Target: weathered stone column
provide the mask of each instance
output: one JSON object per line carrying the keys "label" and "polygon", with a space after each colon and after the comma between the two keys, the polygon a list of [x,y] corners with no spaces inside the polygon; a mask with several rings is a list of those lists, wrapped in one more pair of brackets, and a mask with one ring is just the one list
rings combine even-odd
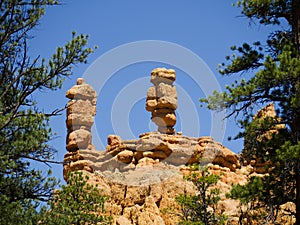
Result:
{"label": "weathered stone column", "polygon": [[176,118],[175,111],[178,105],[176,88],[173,84],[176,78],[175,70],[171,69],[161,68],[155,68],[151,73],[151,82],[155,85],[148,89],[146,103],[146,110],[152,112],[152,120],[158,127],[158,131],[162,133],[170,134],[174,134],[175,132],[174,128],[173,128],[176,123]]}
{"label": "weathered stone column", "polygon": [[86,84],[83,78],[77,78],[77,84],[67,91],[66,97],[70,99],[67,105],[67,117],[66,121],[67,129],[66,148],[68,152],[65,156],[65,160],[64,173],[68,171],[70,167],[69,163],[73,161],[77,161],[79,156],[79,150],[94,150],[95,148],[92,144],[91,128],[94,122],[94,117],[96,114],[96,105],[97,97],[96,93],[92,87],[88,84]]}

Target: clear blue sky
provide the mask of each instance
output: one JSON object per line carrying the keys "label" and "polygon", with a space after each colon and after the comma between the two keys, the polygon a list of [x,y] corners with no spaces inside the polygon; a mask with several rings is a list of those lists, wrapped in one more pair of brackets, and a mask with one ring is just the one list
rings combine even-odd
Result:
{"label": "clear blue sky", "polygon": [[[62,107],[67,103],[65,92],[76,83],[78,77],[93,76],[95,80],[100,80],[104,76],[108,77],[101,88],[95,87],[99,93],[95,126],[97,133],[94,138],[98,150],[104,149],[107,135],[120,132],[123,139],[136,138],[141,133],[157,129],[150,122],[150,113],[145,110],[145,100],[147,89],[151,85],[150,81],[145,87],[145,79],[150,79],[150,73],[153,68],[163,66],[177,70],[177,79],[175,84],[180,90],[179,94],[178,123],[176,127],[177,132],[182,130],[184,135],[197,136],[209,136],[225,129],[225,138],[213,137],[235,152],[240,152],[242,148],[242,141],[227,141],[227,136],[234,136],[239,130],[233,119],[220,124],[212,129],[212,120],[214,116],[208,109],[200,108],[198,98],[207,96],[202,87],[214,89],[206,84],[206,80],[212,80],[217,78],[217,82],[223,90],[226,85],[242,77],[222,77],[216,70],[218,64],[224,62],[225,56],[231,53],[230,46],[260,40],[265,40],[269,31],[268,28],[253,25],[249,26],[249,21],[245,18],[240,16],[240,9],[232,6],[233,0],[193,0],[187,1],[171,0],[154,0],[150,1],[132,0],[123,1],[109,0],[61,0],[62,5],[48,8],[38,27],[33,32],[34,37],[30,42],[29,50],[32,56],[40,55],[46,58],[52,55],[56,47],[62,45],[70,39],[72,31],[89,35],[89,46],[99,45],[99,47],[88,59],[88,64],[80,65],[74,68],[74,75],[64,83],[62,90],[55,92],[39,92],[36,96],[40,107],[47,111]],[[195,54],[203,60],[203,67],[207,66],[212,72],[207,73],[199,71],[199,77],[195,80],[194,75],[189,74],[177,65],[152,61],[138,62],[121,68],[113,74],[102,74],[90,69],[98,58],[125,44],[144,40],[162,41],[173,44],[177,44],[179,48],[185,49]],[[66,128],[65,123],[65,114],[51,120],[51,126],[58,136],[50,144],[58,150],[57,159],[61,161],[66,152],[65,147]],[[130,49],[124,54],[117,54],[106,66],[114,61],[130,58],[132,53]],[[53,166],[54,173],[56,177],[62,178],[62,166]],[[166,52],[180,61],[190,60],[180,55],[174,55]],[[165,54],[157,50],[158,55]],[[85,74],[90,70],[94,74]],[[131,132],[123,134],[129,128]]]}

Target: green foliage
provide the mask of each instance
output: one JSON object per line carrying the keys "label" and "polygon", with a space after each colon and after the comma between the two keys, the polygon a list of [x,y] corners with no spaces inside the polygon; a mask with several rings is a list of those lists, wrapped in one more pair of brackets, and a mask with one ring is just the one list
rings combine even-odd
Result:
{"label": "green foliage", "polygon": [[[300,61],[298,57],[295,57],[295,52],[293,51],[291,46],[288,45],[283,48],[281,53],[274,59],[270,56],[266,56],[265,60],[262,64],[263,68],[256,73],[253,77],[247,80],[243,79],[240,81],[236,81],[234,84],[226,86],[226,92],[220,93],[215,92],[214,95],[206,99],[201,99],[201,101],[207,103],[209,109],[216,110],[227,108],[231,109],[232,114],[243,112],[246,115],[250,115],[255,105],[263,104],[269,102],[278,102],[279,106],[278,113],[282,119],[281,124],[288,124],[294,121],[288,121],[292,115],[292,111],[299,110],[299,94],[298,87],[300,67]],[[223,73],[230,73],[243,71],[245,67],[238,62],[245,62],[243,58],[237,57],[232,64],[228,65],[225,70],[220,71]]]}
{"label": "green foliage", "polygon": [[0,200],[1,204],[0,211],[0,224],[6,225],[6,224],[10,225],[19,224],[33,225],[38,223],[40,219],[40,213],[36,211],[37,205],[31,201],[25,200],[21,202],[19,201],[10,202],[10,199],[4,195],[1,195]]}
{"label": "green foliage", "polygon": [[241,184],[233,185],[230,195],[227,195],[227,197],[230,197],[236,199],[240,199],[241,202],[245,204],[251,202],[255,201],[256,199],[264,197],[263,194],[264,188],[263,190],[262,178],[258,177],[253,177],[250,182],[245,185],[239,185]]}
{"label": "green foliage", "polygon": [[220,190],[212,187],[217,183],[220,178],[218,175],[212,174],[209,172],[207,168],[202,167],[198,164],[194,164],[194,165],[190,167],[192,171],[186,178],[187,180],[192,182],[195,186],[198,193],[195,195],[179,194],[175,199],[179,204],[182,208],[182,213],[181,218],[179,224],[184,225],[206,225],[225,224],[226,217],[222,214],[219,215],[216,211],[217,204],[220,199]]}
{"label": "green foliage", "polygon": [[279,159],[285,161],[289,160],[293,160],[294,161],[299,159],[300,151],[300,142],[296,143],[298,144],[293,144],[289,141],[286,141],[276,152]]}
{"label": "green foliage", "polygon": [[281,18],[285,18],[289,20],[292,16],[293,12],[293,5],[292,7],[293,1],[291,0],[240,0],[237,2],[237,6],[242,8],[242,14],[243,14],[249,18],[253,19],[257,19],[261,24],[269,25],[270,24],[280,24],[280,20]]}
{"label": "green foliage", "polygon": [[53,161],[56,150],[50,147],[48,142],[53,136],[48,123],[51,116],[57,115],[57,110],[50,113],[45,113],[37,107],[37,102],[34,101],[33,94],[42,89],[53,91],[60,88],[65,78],[71,75],[72,66],[81,63],[85,63],[88,55],[92,52],[92,48],[86,48],[87,36],[73,34],[72,39],[64,47],[59,47],[49,60],[43,59],[38,56],[34,58],[29,57],[28,39],[31,38],[30,31],[36,27],[44,13],[47,6],[58,5],[58,1],[50,0],[7,0],[0,3],[0,101],[0,192],[1,224],[36,224],[34,218],[37,213],[35,209],[39,206],[39,201],[46,201],[51,197],[53,190],[57,183],[51,176],[50,172],[45,174],[36,167],[32,167],[33,163],[41,162],[46,164]]}
{"label": "green foliage", "polygon": [[[240,47],[232,46],[233,55],[226,57],[227,63],[220,64],[220,74],[225,75],[230,75],[238,73],[251,76],[238,79],[231,85],[226,85],[226,91],[220,93],[216,92],[211,96],[200,101],[207,104],[208,108],[212,110],[228,109],[228,117],[235,116],[242,130],[235,138],[245,138],[245,144],[242,155],[248,163],[252,160],[265,165],[265,170],[269,175],[261,178],[253,178],[246,186],[235,186],[231,194],[232,198],[237,198],[246,204],[252,202],[256,209],[264,207],[264,213],[271,215],[272,220],[276,219],[276,212],[281,204],[291,201],[296,204],[296,224],[300,224],[300,132],[300,4],[299,0],[239,0],[236,5],[242,9],[242,14],[253,22],[257,21],[263,25],[275,25],[278,29],[270,34],[266,42],[256,41],[252,45],[245,43]],[[273,103],[278,117],[268,116],[253,120],[254,111],[269,103]],[[257,217],[264,220],[267,216]]]}
{"label": "green foliage", "polygon": [[244,144],[244,148],[242,154],[244,158],[249,162],[254,156],[259,159],[263,162],[271,161],[273,164],[278,162],[280,160],[277,156],[278,151],[276,150],[283,145],[288,134],[287,130],[283,127],[277,127],[278,123],[280,123],[277,118],[269,117],[269,116],[263,119],[255,119],[249,124],[245,126],[245,132],[244,136],[246,140]]}
{"label": "green foliage", "polygon": [[50,209],[46,213],[40,224],[51,225],[58,225],[56,224],[65,225],[75,224],[78,225],[86,225],[107,224],[111,224],[111,218],[103,215],[104,211],[104,204],[107,199],[101,192],[98,188],[99,187],[88,184],[88,176],[84,176],[82,172],[74,172],[68,174],[68,184],[62,187],[62,189],[56,191],[50,204]]}
{"label": "green foliage", "polygon": [[[261,60],[263,59],[264,55],[262,52],[262,48],[260,42],[255,42],[252,48],[249,44],[245,43],[240,47],[233,46],[232,45],[231,50],[235,51],[239,54],[238,55],[234,54],[230,57],[231,56],[226,56],[226,60],[230,60],[232,64],[227,66],[225,69],[220,69],[220,73],[223,74],[227,74],[232,73],[239,72],[242,70],[252,70],[261,66]],[[224,63],[219,66],[225,66],[225,64]]]}
{"label": "green foliage", "polygon": [[[287,171],[276,171],[267,176],[261,177],[254,176],[250,180],[246,185],[233,185],[231,192],[227,196],[228,198],[239,199],[244,207],[240,209],[241,213],[240,218],[241,220],[246,219],[249,224],[254,221],[261,223],[266,223],[271,222],[273,225],[278,217],[279,206],[289,201],[293,201],[295,195],[291,192],[293,191],[294,181],[284,176]],[[293,216],[292,212],[289,212],[291,217]]]}

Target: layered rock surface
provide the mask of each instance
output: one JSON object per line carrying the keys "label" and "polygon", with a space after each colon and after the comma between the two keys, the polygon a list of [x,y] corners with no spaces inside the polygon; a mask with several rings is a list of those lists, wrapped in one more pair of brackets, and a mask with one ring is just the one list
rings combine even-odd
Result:
{"label": "layered rock surface", "polygon": [[[157,224],[174,225],[178,224],[179,216],[162,212],[166,209],[171,209],[175,212],[180,212],[180,206],[176,203],[175,198],[179,193],[196,194],[196,190],[192,183],[185,180],[183,174],[188,173],[189,168],[185,166],[177,167],[159,163],[154,165],[144,166],[125,172],[121,172],[117,170],[111,171],[96,171],[93,173],[86,172],[90,178],[90,184],[97,184],[104,194],[112,197],[106,204],[105,208],[107,215],[114,215],[114,224],[124,225],[125,224],[143,224],[152,225]],[[214,173],[223,174],[221,179],[217,185],[224,194],[229,191],[232,183],[237,183],[244,184],[246,181],[246,176],[241,177],[240,175],[231,171],[227,168],[209,164],[210,170]],[[238,210],[239,202],[234,200],[225,200],[225,194],[220,202],[219,211],[225,210],[229,211],[227,215],[231,217],[233,221],[238,219],[239,212]]]}
{"label": "layered rock surface", "polygon": [[65,164],[66,162],[72,171],[76,168],[81,169],[85,167],[89,167],[88,171],[104,171],[117,169],[122,172],[135,169],[144,166],[151,166],[155,164],[163,163],[173,166],[180,166],[189,165],[198,162],[203,164],[212,163],[228,168],[233,171],[240,167],[238,156],[234,153],[209,137],[194,138],[180,135],[173,135],[161,134],[158,132],[150,132],[148,133],[142,134],[138,140],[122,140],[118,135],[110,135],[108,138],[108,142],[105,152],[97,151],[93,149],[80,149],[70,152],[65,155]]}

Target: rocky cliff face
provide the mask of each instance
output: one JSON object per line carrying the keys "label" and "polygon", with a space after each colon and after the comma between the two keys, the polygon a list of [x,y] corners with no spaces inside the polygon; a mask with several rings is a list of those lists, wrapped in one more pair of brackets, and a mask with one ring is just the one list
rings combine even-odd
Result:
{"label": "rocky cliff face", "polygon": [[66,146],[67,152],[64,159],[64,174],[75,169],[81,170],[88,175],[90,184],[97,184],[104,194],[110,196],[110,200],[105,205],[106,214],[114,216],[114,224],[125,225],[137,224],[142,225],[176,225],[179,219],[178,215],[162,213],[164,208],[172,209],[176,212],[180,212],[180,207],[175,201],[175,197],[180,193],[196,194],[196,190],[192,183],[185,180],[183,176],[189,173],[189,165],[196,162],[206,165],[212,173],[221,174],[221,178],[217,184],[221,191],[222,200],[218,203],[218,211],[224,213],[229,217],[227,224],[238,224],[241,209],[239,201],[226,199],[225,195],[230,189],[232,184],[245,184],[250,177],[256,175],[255,167],[251,165],[241,166],[237,155],[210,137],[187,137],[180,132],[176,133],[173,127],[176,121],[177,96],[176,89],[173,85],[175,78],[175,71],[158,68],[152,71],[151,81],[155,85],[149,88],[147,96],[146,109],[152,113],[152,119],[158,126],[158,131],[141,134],[138,140],[122,140],[118,135],[110,135],[107,140],[106,150],[98,152],[92,144],[92,139],[90,129],[93,124],[96,111],[96,93],[90,85],[86,84],[82,78],[77,79],[77,84],[68,91],[66,96],[70,99],[67,111],[67,125],[68,133]]}

